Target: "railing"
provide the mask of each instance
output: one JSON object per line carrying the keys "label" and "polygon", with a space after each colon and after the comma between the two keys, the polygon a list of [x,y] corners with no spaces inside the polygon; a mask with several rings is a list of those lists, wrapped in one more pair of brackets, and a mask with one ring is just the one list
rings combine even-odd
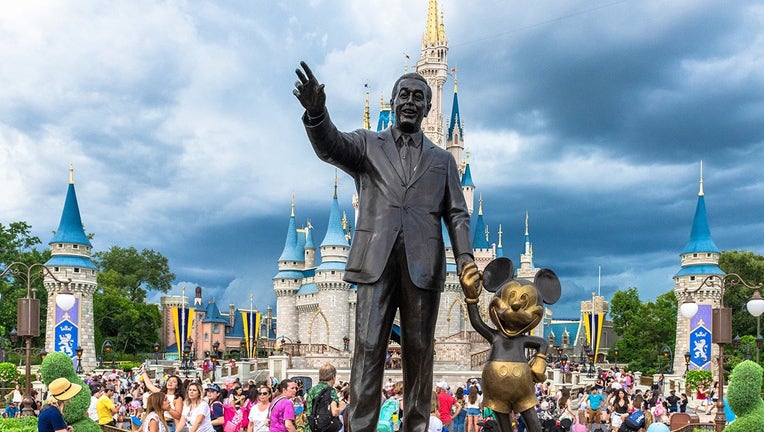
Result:
{"label": "railing", "polygon": [[471,355],[471,368],[475,368],[484,364],[487,362],[490,349],[486,349],[486,350],[475,353]]}
{"label": "railing", "polygon": [[100,426],[103,432],[121,432],[130,431],[130,429],[124,429],[113,426],[106,425],[102,425]]}

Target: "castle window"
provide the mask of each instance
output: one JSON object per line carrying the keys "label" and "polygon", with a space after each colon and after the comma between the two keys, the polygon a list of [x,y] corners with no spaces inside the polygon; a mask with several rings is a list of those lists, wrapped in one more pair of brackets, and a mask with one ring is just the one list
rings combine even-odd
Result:
{"label": "castle window", "polygon": [[63,248],[63,244],[61,243],[60,243],[56,246],[59,248]]}
{"label": "castle window", "polygon": [[77,249],[80,247],[78,246],[80,245],[74,244],[72,245],[73,249]]}
{"label": "castle window", "polygon": [[697,252],[696,254],[695,252],[693,255],[694,258],[697,258],[698,256]]}
{"label": "castle window", "polygon": [[695,281],[696,277],[694,276],[690,276],[690,280],[693,281]]}
{"label": "castle window", "polygon": [[59,267],[54,267],[54,271],[57,272],[59,272],[59,270],[60,272]]}
{"label": "castle window", "polygon": [[214,323],[212,327],[212,331],[214,334],[218,334],[220,332],[219,325],[218,323]]}
{"label": "castle window", "polygon": [[75,267],[73,270],[74,273],[80,273],[80,268]]}
{"label": "castle window", "polygon": [[707,253],[706,255],[707,257],[711,257],[713,255],[711,253]]}
{"label": "castle window", "polygon": [[568,333],[567,332],[563,334],[563,345],[565,346],[569,346],[570,344],[570,337]]}

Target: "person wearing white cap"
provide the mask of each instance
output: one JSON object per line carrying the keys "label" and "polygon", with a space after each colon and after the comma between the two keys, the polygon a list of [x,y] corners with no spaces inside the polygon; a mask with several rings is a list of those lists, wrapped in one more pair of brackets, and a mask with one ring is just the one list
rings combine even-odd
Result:
{"label": "person wearing white cap", "polygon": [[448,393],[449,386],[445,381],[436,382],[436,389],[439,405],[439,411],[444,430],[452,431],[452,417],[451,415],[453,406],[455,405],[457,401],[452,395]]}
{"label": "person wearing white cap", "polygon": [[72,397],[79,393],[82,388],[80,384],[72,383],[67,378],[59,378],[54,380],[48,385],[49,397],[44,408],[40,412],[38,416],[38,432],[73,432],[73,428],[67,425],[63,417],[63,411],[64,407]]}

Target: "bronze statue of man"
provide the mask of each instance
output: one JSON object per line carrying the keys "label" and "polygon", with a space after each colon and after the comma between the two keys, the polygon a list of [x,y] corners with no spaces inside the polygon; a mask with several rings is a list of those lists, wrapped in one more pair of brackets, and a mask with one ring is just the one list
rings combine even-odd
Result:
{"label": "bronze statue of man", "polygon": [[434,336],[440,298],[446,275],[446,261],[442,228],[443,221],[448,230],[462,283],[476,284],[480,276],[474,259],[470,238],[470,220],[460,184],[459,174],[454,158],[427,138],[421,130],[421,122],[431,108],[431,89],[423,77],[412,72],[398,78],[393,90],[391,104],[395,117],[395,125],[381,132],[360,129],[352,132],[340,132],[331,121],[325,105],[324,85],[319,83],[308,66],[301,61],[302,70],[296,69],[298,79],[293,92],[306,111],[302,118],[310,142],[319,158],[338,167],[354,178],[359,200],[359,214],[343,280],[357,284],[357,299],[353,365],[351,371],[351,397],[349,420],[351,432],[376,432],[380,408],[379,396],[382,386],[386,351],[396,311],[400,311],[404,398],[403,431],[425,432],[429,421],[433,374]]}

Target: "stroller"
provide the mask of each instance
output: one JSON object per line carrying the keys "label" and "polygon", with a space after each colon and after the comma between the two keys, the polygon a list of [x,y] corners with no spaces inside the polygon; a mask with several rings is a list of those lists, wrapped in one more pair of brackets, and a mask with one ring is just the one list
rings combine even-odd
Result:
{"label": "stroller", "polygon": [[542,421],[542,429],[546,432],[570,432],[572,425],[572,421],[569,419],[556,420],[554,419],[550,419]]}

